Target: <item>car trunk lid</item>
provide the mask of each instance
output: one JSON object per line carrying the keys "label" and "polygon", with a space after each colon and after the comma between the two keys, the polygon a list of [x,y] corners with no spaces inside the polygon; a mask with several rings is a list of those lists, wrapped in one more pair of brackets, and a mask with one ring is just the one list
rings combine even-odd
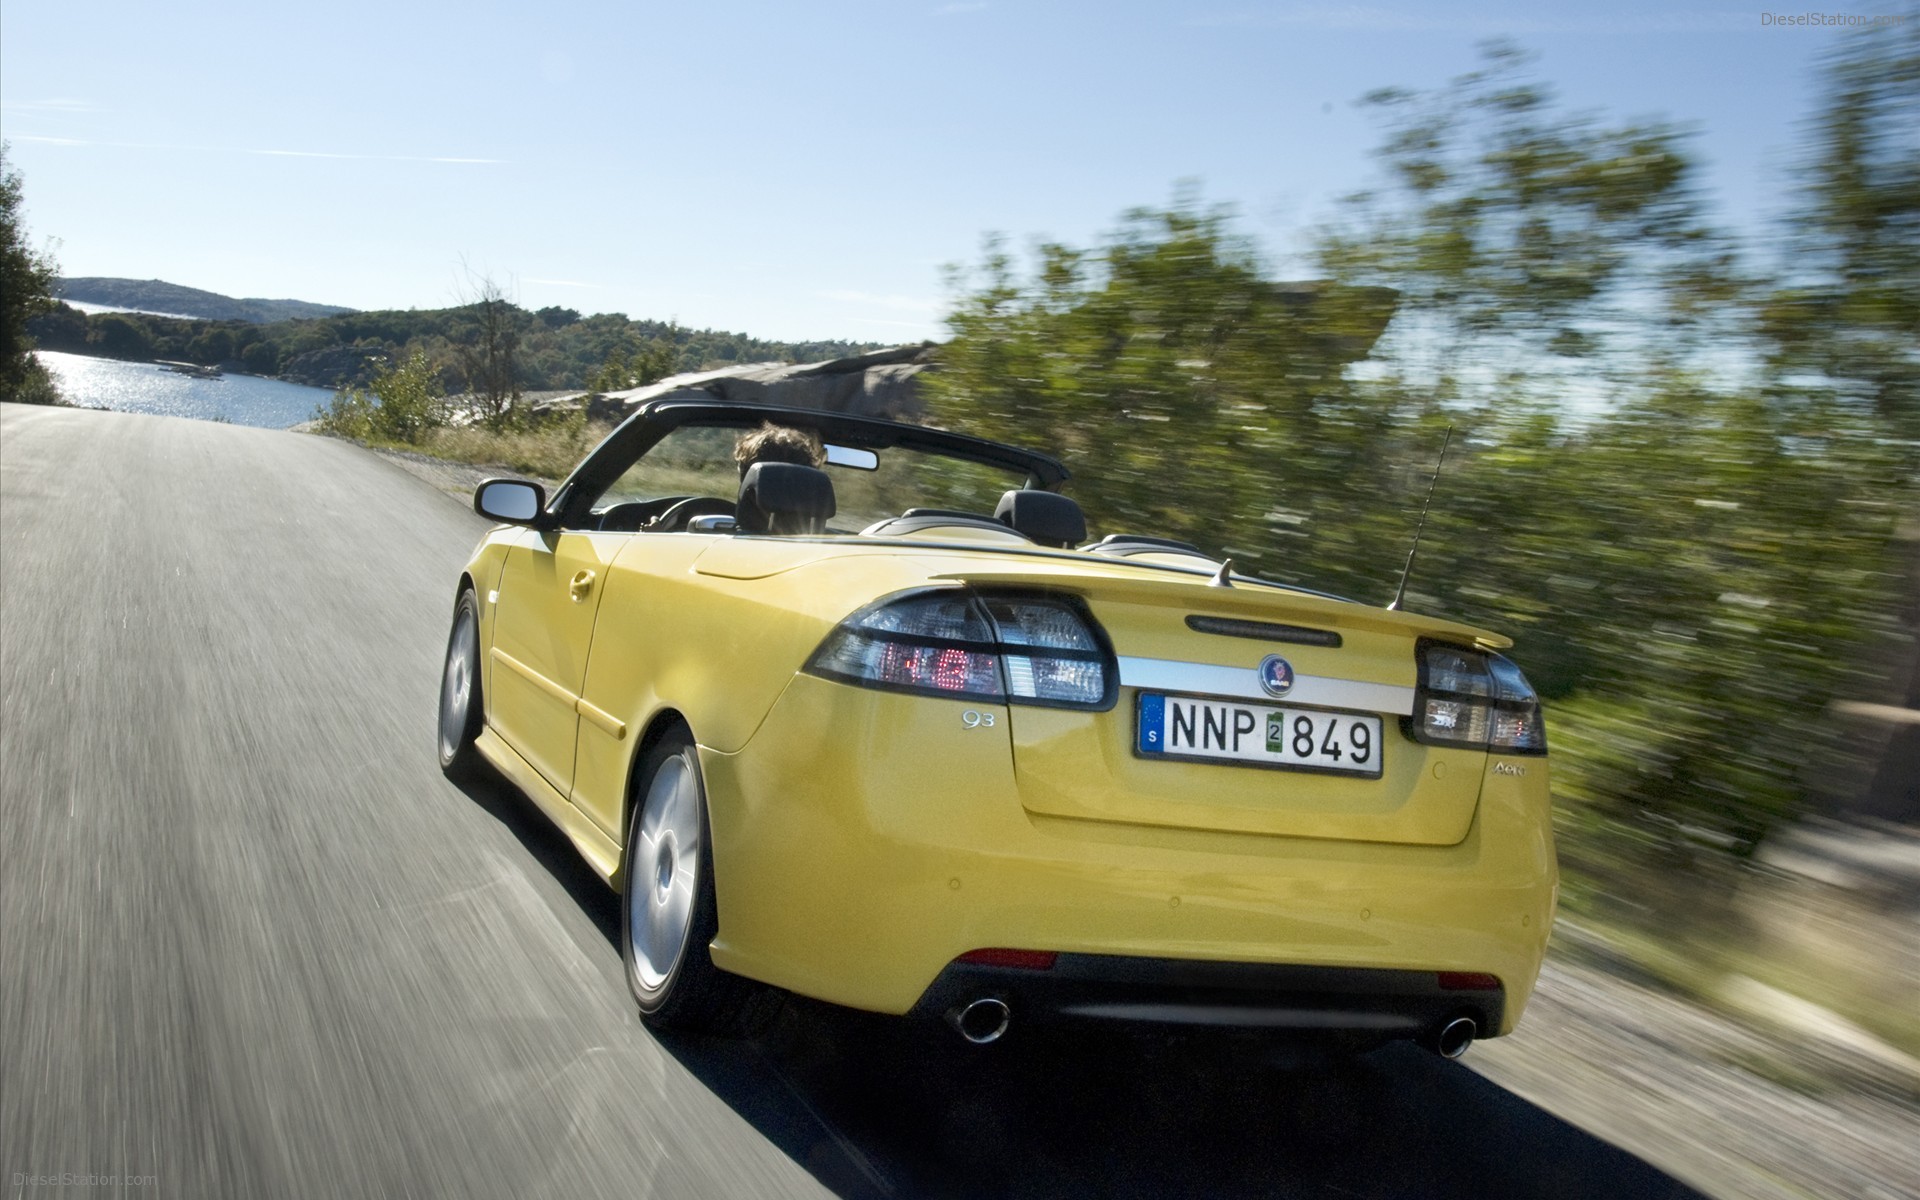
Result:
{"label": "car trunk lid", "polygon": [[[1120,669],[1118,702],[1106,711],[1014,705],[1009,714],[1016,774],[1023,806],[1036,815],[1165,827],[1349,841],[1452,845],[1466,837],[1477,805],[1485,752],[1424,745],[1403,734],[1400,718],[1413,712],[1419,638],[1498,648],[1507,640],[1465,625],[1264,585],[1208,586],[1206,576],[1100,564],[1072,571],[1000,563],[948,575],[974,587],[1078,594],[1111,641]],[[1255,757],[1275,716],[1284,742],[1307,729],[1319,766],[1235,761]],[[1185,753],[1150,752],[1142,738],[1143,713],[1174,738],[1171,710],[1187,720]],[[1291,685],[1278,697],[1262,685],[1262,666],[1271,656],[1283,660]],[[1262,727],[1236,731],[1234,722]]]}

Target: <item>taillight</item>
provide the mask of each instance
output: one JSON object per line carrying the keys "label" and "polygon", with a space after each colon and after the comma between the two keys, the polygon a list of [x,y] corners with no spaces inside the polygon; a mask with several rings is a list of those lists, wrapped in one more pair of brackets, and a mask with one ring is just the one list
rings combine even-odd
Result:
{"label": "taillight", "polygon": [[1418,645],[1419,679],[1413,715],[1404,723],[1409,735],[1424,743],[1489,750],[1497,753],[1538,755],[1546,752],[1544,723],[1538,697],[1517,666],[1500,654],[1423,641]]}
{"label": "taillight", "polygon": [[1090,617],[1078,602],[1067,598],[981,595],[960,589],[912,593],[868,606],[847,618],[828,636],[806,665],[810,673],[868,686],[962,699],[1096,709],[1111,706],[1115,688],[1111,656]]}
{"label": "taillight", "polygon": [[998,634],[1010,700],[1048,703],[1099,707],[1106,695],[1108,674],[1106,656],[1093,631],[1089,618],[1065,601],[986,596],[984,602]]}

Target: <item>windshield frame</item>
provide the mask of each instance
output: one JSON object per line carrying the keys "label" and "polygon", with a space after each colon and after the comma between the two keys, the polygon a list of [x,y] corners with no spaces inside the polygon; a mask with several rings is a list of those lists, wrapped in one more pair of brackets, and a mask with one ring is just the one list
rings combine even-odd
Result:
{"label": "windshield frame", "polygon": [[940,429],[842,413],[779,406],[693,399],[660,399],[645,404],[612,431],[557,489],[538,523],[540,528],[559,528],[581,524],[600,495],[672,431],[688,423],[749,429],[769,421],[815,431],[823,441],[872,450],[902,447],[1024,473],[1026,487],[1057,492],[1071,475],[1061,462],[1042,453]]}

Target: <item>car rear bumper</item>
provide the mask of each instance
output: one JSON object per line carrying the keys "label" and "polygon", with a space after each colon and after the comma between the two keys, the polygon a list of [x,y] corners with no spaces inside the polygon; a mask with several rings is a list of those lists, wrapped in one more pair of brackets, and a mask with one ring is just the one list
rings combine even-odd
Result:
{"label": "car rear bumper", "polygon": [[1119,1019],[1143,1004],[1135,1019],[1185,1019],[1244,1024],[1321,1021],[1351,1013],[1355,1032],[1413,1033],[1437,1001],[1407,979],[1357,989],[1338,971],[1487,973],[1503,985],[1482,1035],[1509,1032],[1527,1001],[1544,953],[1557,890],[1544,763],[1524,778],[1488,774],[1471,828],[1457,846],[1399,845],[1140,826],[1037,815],[1022,807],[1005,726],[966,725],[964,702],[877,692],[800,675],[737,754],[701,748],[711,821],[720,930],[712,955],[722,968],[829,1002],[900,1015],[943,1003],[952,981],[981,982],[954,962],[968,951],[991,947],[1057,951],[1073,966],[1050,984],[1022,984],[1038,1011]]}
{"label": "car rear bumper", "polygon": [[952,962],[935,980],[912,1009],[914,1016],[950,1019],[969,1004],[986,997],[1003,1002],[1018,1022],[1073,1018],[1167,1025],[1258,1029],[1312,1035],[1345,1035],[1361,1041],[1434,1036],[1448,1021],[1467,1016],[1484,1032],[1501,1028],[1505,1005],[1503,989],[1447,989],[1435,972],[1065,954],[1046,970]]}

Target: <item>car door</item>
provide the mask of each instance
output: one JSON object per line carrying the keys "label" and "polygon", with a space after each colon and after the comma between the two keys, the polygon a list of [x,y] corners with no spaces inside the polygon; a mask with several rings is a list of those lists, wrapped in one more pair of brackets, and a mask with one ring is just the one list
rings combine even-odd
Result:
{"label": "car door", "polygon": [[490,722],[498,733],[565,797],[571,790],[580,719],[582,692],[594,622],[612,562],[631,534],[582,530],[551,530],[529,533],[508,554],[498,587],[492,644]]}

